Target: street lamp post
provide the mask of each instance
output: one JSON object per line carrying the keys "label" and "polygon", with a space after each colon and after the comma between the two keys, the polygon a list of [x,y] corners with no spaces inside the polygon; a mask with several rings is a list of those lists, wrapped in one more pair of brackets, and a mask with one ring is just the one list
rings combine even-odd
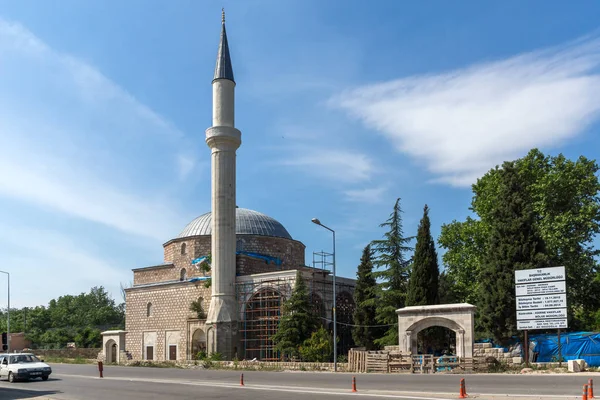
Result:
{"label": "street lamp post", "polygon": [[2,273],[6,274],[8,278],[8,282],[7,286],[8,288],[7,293],[8,297],[7,318],[7,351],[9,354],[11,350],[10,323],[10,275],[9,273],[4,271],[0,271],[0,273]]}
{"label": "street lamp post", "polygon": [[333,306],[332,310],[333,318],[333,341],[334,363],[334,372],[337,372],[337,329],[336,306],[336,266],[335,243],[335,231],[332,229],[322,224],[318,218],[313,218],[311,221],[316,224],[321,226],[326,229],[332,232],[333,236],[333,299]]}

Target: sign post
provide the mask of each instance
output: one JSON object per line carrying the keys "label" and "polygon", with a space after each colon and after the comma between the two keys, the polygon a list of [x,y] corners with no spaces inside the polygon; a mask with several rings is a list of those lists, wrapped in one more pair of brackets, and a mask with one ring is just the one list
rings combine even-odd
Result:
{"label": "sign post", "polygon": [[515,286],[517,321],[517,330],[524,330],[524,348],[526,365],[529,366],[529,354],[528,331],[538,329],[558,329],[558,338],[559,364],[562,360],[560,337],[560,330],[568,327],[567,318],[567,306],[565,274],[565,266],[522,270],[515,271]]}

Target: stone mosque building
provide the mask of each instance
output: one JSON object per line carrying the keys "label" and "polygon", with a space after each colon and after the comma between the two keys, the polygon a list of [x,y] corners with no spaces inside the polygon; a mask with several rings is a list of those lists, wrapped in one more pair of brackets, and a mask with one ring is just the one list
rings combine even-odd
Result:
{"label": "stone mosque building", "polygon": [[[314,310],[328,329],[332,329],[333,280],[328,268],[305,265],[305,244],[294,238],[280,222],[260,212],[237,207],[235,199],[235,151],[241,144],[241,132],[234,126],[234,95],[235,85],[223,15],[220,41],[213,81],[213,124],[206,132],[206,141],[211,151],[212,211],[199,216],[188,224],[179,235],[164,244],[164,258],[161,264],[133,270],[133,285],[126,290],[126,331],[108,331],[103,333],[103,356],[106,362],[124,362],[128,360],[180,361],[193,359],[201,350],[209,354],[218,352],[226,359],[278,360],[280,356],[274,348],[271,338],[277,330],[283,302],[291,295],[298,270],[309,287]],[[343,354],[351,345],[350,327],[346,324],[352,323],[354,280],[336,276],[336,293],[339,354]],[[201,310],[189,310],[192,303],[201,304]]]}

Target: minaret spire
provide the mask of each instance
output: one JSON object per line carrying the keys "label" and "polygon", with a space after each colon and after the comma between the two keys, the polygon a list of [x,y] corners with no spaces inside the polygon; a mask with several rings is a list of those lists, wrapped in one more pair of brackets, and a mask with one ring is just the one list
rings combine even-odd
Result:
{"label": "minaret spire", "polygon": [[214,76],[213,80],[221,79],[225,79],[230,80],[235,82],[233,72],[231,60],[229,50],[227,37],[225,25],[225,13],[223,8],[222,11],[222,27],[220,41],[217,58]]}
{"label": "minaret spire", "polygon": [[234,360],[239,343],[239,309],[236,297],[235,285],[236,279],[236,150],[241,144],[241,132],[235,128],[235,87],[225,28],[224,12],[223,11],[221,37],[214,78],[212,82],[213,100],[212,126],[206,130],[206,142],[211,151],[211,171],[212,235],[211,242],[212,270],[211,283],[212,293],[206,321],[208,354],[221,353],[226,360]]}

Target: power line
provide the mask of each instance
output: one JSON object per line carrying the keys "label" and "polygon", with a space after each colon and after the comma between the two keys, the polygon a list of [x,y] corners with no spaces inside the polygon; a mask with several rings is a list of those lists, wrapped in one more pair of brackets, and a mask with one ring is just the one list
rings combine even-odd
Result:
{"label": "power line", "polygon": [[[337,324],[340,325],[355,327],[373,328],[380,327],[388,327],[396,325],[396,324],[376,325],[359,325],[344,323],[338,321]],[[320,318],[328,322],[333,322],[333,320],[326,318],[322,317]]]}

